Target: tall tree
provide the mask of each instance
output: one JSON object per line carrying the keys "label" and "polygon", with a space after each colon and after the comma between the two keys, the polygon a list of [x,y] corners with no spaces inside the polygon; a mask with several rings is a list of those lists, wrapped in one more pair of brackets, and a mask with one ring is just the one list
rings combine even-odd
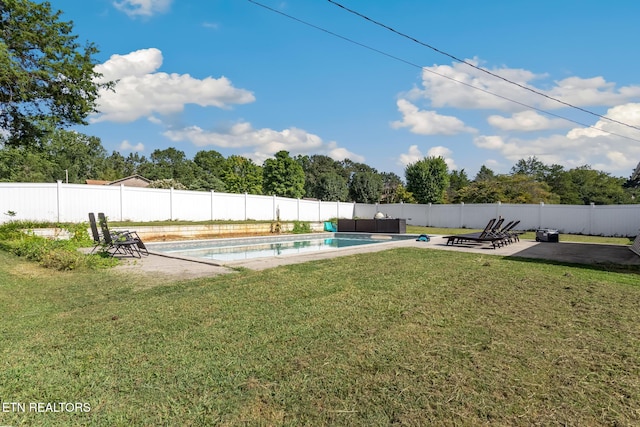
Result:
{"label": "tall tree", "polygon": [[383,193],[382,191],[381,201],[385,203],[397,203],[400,201],[399,194],[400,188],[404,186],[401,179],[396,173],[390,173],[384,172],[380,174],[383,181]]}
{"label": "tall tree", "polygon": [[7,145],[37,145],[49,127],[66,127],[77,124],[86,124],[86,117],[96,110],[96,103],[99,89],[112,87],[111,83],[98,83],[100,75],[94,71],[95,62],[93,58],[99,51],[93,43],[87,43],[83,48],[77,41],[78,36],[74,35],[72,23],[60,20],[61,11],[54,12],[49,2],[38,3],[27,0],[1,0],[0,6],[0,127],[2,138]]}
{"label": "tall tree", "polygon": [[449,175],[449,186],[447,189],[446,200],[451,203],[456,203],[460,201],[458,195],[459,191],[464,188],[468,186],[471,182],[468,177],[464,169],[459,170],[461,171],[453,170]]}
{"label": "tall tree", "polygon": [[383,186],[383,181],[380,175],[370,170],[363,170],[354,172],[349,183],[349,195],[352,200],[359,203],[375,203],[379,202],[382,194]]}
{"label": "tall tree", "polygon": [[249,159],[242,156],[232,155],[226,159],[223,175],[223,180],[227,188],[227,192],[236,193],[262,194],[262,168]]}
{"label": "tall tree", "polygon": [[287,151],[282,150],[276,153],[274,158],[266,159],[263,166],[263,190],[266,195],[275,195],[284,197],[299,198],[304,195],[305,174],[301,165],[289,155]]}
{"label": "tall tree", "polygon": [[474,179],[475,182],[480,181],[491,180],[496,178],[494,171],[484,165],[482,165],[480,169],[476,175]]}
{"label": "tall tree", "polygon": [[447,165],[442,157],[426,157],[423,159],[407,166],[405,170],[405,176],[407,184],[407,190],[411,192],[419,203],[443,203],[445,200],[445,192],[449,185],[449,178]]}
{"label": "tall tree", "polygon": [[38,151],[30,150],[25,147],[4,147],[0,152],[0,182],[53,182],[61,177],[56,177],[54,172],[56,166],[49,158]]}
{"label": "tall tree", "polygon": [[329,201],[346,201],[348,198],[348,187],[345,178],[341,175],[334,171],[330,171],[320,175],[314,188],[314,197],[320,200]]}
{"label": "tall tree", "polygon": [[347,184],[349,177],[349,173],[345,171],[343,165],[339,162],[325,155],[318,155],[306,156],[296,156],[296,161],[301,164],[305,174],[305,196],[324,200],[328,200],[325,185],[327,182],[325,177],[324,183],[321,183],[322,177],[329,176],[336,174],[340,175],[344,179],[341,181],[330,178],[331,183],[344,183],[344,189],[339,189],[337,193],[342,194],[347,191]]}
{"label": "tall tree", "polygon": [[197,152],[193,160],[196,167],[196,177],[189,188],[193,190],[204,190],[208,191],[212,190],[222,192],[226,190],[226,186],[222,180],[225,162],[225,158],[218,152],[214,150],[203,150]]}
{"label": "tall tree", "polygon": [[512,167],[511,172],[513,174],[520,174],[531,177],[540,182],[545,181],[550,172],[550,168],[534,156],[531,156],[526,159],[521,159]]}
{"label": "tall tree", "polygon": [[157,149],[152,152],[150,156],[150,162],[143,165],[140,170],[141,174],[150,180],[173,179],[181,183],[188,188],[195,179],[195,167],[193,161],[186,158],[185,153],[172,147],[163,150]]}
{"label": "tall tree", "polygon": [[100,139],[93,136],[89,136],[73,131],[69,131],[61,129],[56,129],[47,134],[43,148],[50,160],[55,164],[54,173],[57,179],[64,179],[67,175],[70,183],[84,183],[86,179],[100,179],[104,176],[106,152],[101,143]]}
{"label": "tall tree", "polygon": [[623,187],[626,180],[624,178],[614,177],[605,172],[593,170],[590,166],[587,165],[572,169],[567,172],[567,177],[571,184],[572,194],[570,194],[572,204],[588,204],[592,203],[600,205],[603,204],[619,204],[632,203],[629,193],[625,192]]}

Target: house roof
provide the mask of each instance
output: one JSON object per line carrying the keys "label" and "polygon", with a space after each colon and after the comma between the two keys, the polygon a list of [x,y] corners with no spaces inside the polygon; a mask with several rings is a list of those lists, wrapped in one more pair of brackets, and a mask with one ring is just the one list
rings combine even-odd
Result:
{"label": "house roof", "polygon": [[134,181],[142,181],[148,184],[152,181],[140,175],[136,174],[110,182],[106,185],[118,185],[122,183],[123,185],[125,182]]}
{"label": "house roof", "polygon": [[85,182],[88,185],[121,185],[129,186],[146,187],[152,181],[142,176],[137,174],[122,178],[114,181],[96,180],[87,179]]}

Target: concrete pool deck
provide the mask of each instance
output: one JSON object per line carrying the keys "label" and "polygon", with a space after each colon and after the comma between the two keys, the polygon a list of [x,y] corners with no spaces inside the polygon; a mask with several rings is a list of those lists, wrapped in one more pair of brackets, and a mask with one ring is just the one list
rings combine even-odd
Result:
{"label": "concrete pool deck", "polygon": [[430,235],[430,242],[417,241],[414,239],[398,241],[391,241],[373,245],[364,245],[325,251],[226,262],[222,263],[186,257],[177,258],[154,252],[140,259],[128,257],[119,257],[123,262],[115,270],[162,276],[174,279],[189,279],[203,277],[211,277],[234,272],[236,268],[245,268],[253,270],[261,270],[281,266],[356,254],[376,252],[393,248],[408,247],[476,253],[486,255],[504,256],[546,260],[551,262],[585,264],[611,264],[640,266],[640,257],[629,249],[630,246],[602,244],[564,242],[554,243],[537,242],[532,240],[523,240],[495,249],[489,244],[466,244],[446,245],[446,240],[439,236]]}

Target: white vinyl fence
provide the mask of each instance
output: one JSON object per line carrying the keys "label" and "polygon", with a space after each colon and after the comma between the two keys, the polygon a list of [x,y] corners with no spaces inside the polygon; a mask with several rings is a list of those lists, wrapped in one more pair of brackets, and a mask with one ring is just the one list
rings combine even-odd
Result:
{"label": "white vinyl fence", "polygon": [[542,203],[538,205],[532,204],[504,204],[499,202],[494,204],[446,204],[438,205],[426,204],[356,204],[354,216],[362,218],[371,218],[379,211],[391,217],[406,218],[407,224],[423,226],[450,228],[468,228],[483,229],[491,218],[504,217],[505,221],[520,220],[517,230],[533,230],[543,228],[555,229],[563,233],[610,236],[637,236],[640,231],[640,204],[628,205],[551,205]]}
{"label": "white vinyl fence", "polygon": [[584,206],[580,205],[466,204],[421,205],[417,204],[361,204],[327,201],[315,201],[269,196],[129,187],[65,184],[60,181],[56,183],[0,183],[0,223],[13,219],[58,222],[87,222],[89,212],[103,212],[114,221],[129,220],[133,221],[176,220],[198,221],[211,220],[275,220],[278,214],[282,221],[323,221],[333,218],[373,218],[378,211],[395,218],[405,218],[410,225],[456,228],[483,228],[491,218],[504,217],[507,221],[520,220],[519,230],[531,230],[542,228],[556,229],[563,233],[571,233],[610,236],[634,236],[640,233],[640,204],[628,205]]}
{"label": "white vinyl fence", "polygon": [[176,220],[196,221],[213,220],[275,220],[278,216],[285,221],[322,221],[331,218],[353,218],[354,203],[314,201],[270,196],[162,189],[141,188],[137,187],[66,184],[59,182],[54,184],[46,183],[0,183],[0,223],[13,219],[58,222],[87,222],[89,212],[103,212],[110,220],[153,221]]}

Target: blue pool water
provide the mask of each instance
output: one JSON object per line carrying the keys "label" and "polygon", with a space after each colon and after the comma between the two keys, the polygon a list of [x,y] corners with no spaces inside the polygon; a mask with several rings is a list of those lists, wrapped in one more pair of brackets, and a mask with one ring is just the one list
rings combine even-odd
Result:
{"label": "blue pool water", "polygon": [[218,239],[195,241],[159,243],[151,243],[147,245],[151,250],[170,255],[221,261],[229,261],[297,254],[330,250],[349,247],[386,242],[393,240],[401,240],[416,237],[414,236],[392,235],[380,235],[337,233],[324,233],[320,235],[308,235],[248,238]]}

